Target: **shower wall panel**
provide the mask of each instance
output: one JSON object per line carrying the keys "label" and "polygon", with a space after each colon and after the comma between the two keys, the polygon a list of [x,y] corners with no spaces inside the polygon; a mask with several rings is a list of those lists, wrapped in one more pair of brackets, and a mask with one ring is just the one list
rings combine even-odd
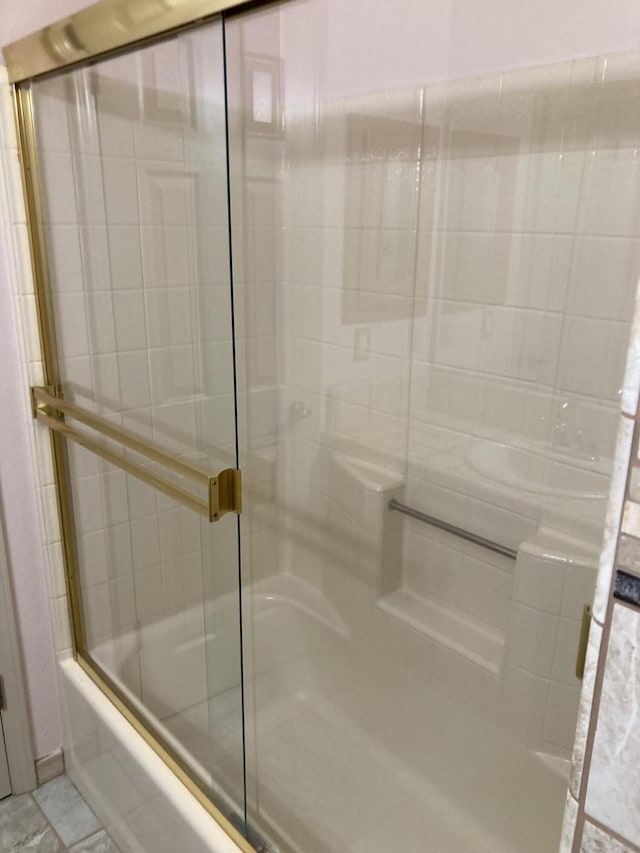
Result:
{"label": "shower wall panel", "polygon": [[[418,321],[414,338],[412,421],[447,424],[466,434],[507,442],[552,454],[607,475],[610,470],[621,381],[640,256],[636,236],[640,202],[635,151],[634,58],[623,56],[599,60],[593,59],[426,88],[425,122],[434,124],[443,138],[423,166],[420,253],[416,292],[429,320]],[[599,541],[605,500],[575,501],[580,495],[551,495],[540,503],[541,522],[557,526],[559,515],[566,531]],[[610,342],[603,353],[590,345],[594,339]],[[540,471],[540,481],[549,483],[550,471]]]}
{"label": "shower wall panel", "polygon": [[[603,60],[584,60],[375,94],[325,99],[321,59],[309,61],[288,102],[283,187],[282,321],[285,355],[278,375],[304,417],[279,424],[287,438],[278,480],[291,522],[282,566],[325,591],[353,628],[374,639],[424,648],[417,675],[490,717],[501,716],[518,738],[565,758],[570,754],[579,690],[572,666],[583,606],[592,597],[619,406],[619,393],[640,256],[636,237],[639,208],[633,80],[637,59],[624,55]],[[524,543],[541,556],[536,568],[541,595],[528,596],[531,556],[509,561],[410,520],[403,523],[387,513],[377,525],[365,517],[361,469],[346,486],[339,454],[373,464],[379,471],[368,480],[387,495],[519,550]],[[524,480],[481,468],[484,447],[516,448],[528,470]],[[552,530],[561,572],[545,572],[545,542],[534,537],[539,528]],[[282,40],[283,66],[299,70],[312,49]],[[534,658],[521,653],[525,624]],[[608,341],[605,353],[591,347],[595,339]]]}
{"label": "shower wall panel", "polygon": [[[632,79],[638,72],[637,56],[624,55],[603,60],[585,60],[425,88],[425,138],[438,138],[423,162],[418,272],[412,372],[409,459],[406,502],[455,522],[463,517],[475,532],[519,548],[504,640],[502,712],[523,738],[554,754],[570,755],[580,688],[572,670],[583,605],[592,599],[619,408],[619,397],[640,259],[637,232],[640,200],[635,142],[638,130]],[[425,527],[411,523],[406,527],[404,583],[417,594],[436,601],[449,611],[470,610],[449,569],[443,576],[439,554],[427,544]],[[473,574],[466,560],[463,589],[485,589],[473,599],[476,617],[489,622],[500,589],[487,571]],[[593,340],[608,341],[604,350],[593,346]],[[477,707],[487,706],[476,691]]]}

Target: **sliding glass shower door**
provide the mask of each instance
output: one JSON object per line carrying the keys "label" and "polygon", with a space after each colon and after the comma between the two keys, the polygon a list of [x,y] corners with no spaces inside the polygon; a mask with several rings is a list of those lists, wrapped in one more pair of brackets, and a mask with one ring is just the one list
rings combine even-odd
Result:
{"label": "sliding glass shower door", "polygon": [[364,3],[354,0],[301,0],[255,8],[226,21],[233,247],[236,291],[242,293],[248,417],[240,464],[261,474],[250,504],[251,537],[242,543],[247,801],[252,822],[281,849],[298,853],[552,853],[558,849],[581,684],[576,673],[584,608],[593,594],[619,410],[619,394],[638,274],[639,179],[637,170],[639,54],[595,58],[575,26],[558,35],[556,14],[576,18],[566,3],[552,13],[537,2],[476,8],[472,4]]}
{"label": "sliding glass shower door", "polygon": [[240,637],[238,521],[231,509],[239,510],[228,212],[225,104],[222,25],[217,21],[163,42],[79,69],[33,82],[31,89],[41,190],[42,238],[48,260],[48,291],[41,307],[50,320],[49,345],[57,356],[49,366],[48,386],[33,391],[37,417],[53,428],[59,458],[68,460],[61,487],[67,539],[77,650],[113,692],[158,739],[178,768],[193,777],[241,830],[244,824],[243,737]]}
{"label": "sliding glass shower door", "polygon": [[[597,59],[572,28],[547,45],[548,22],[531,37],[528,14],[499,45],[486,36],[506,33],[504,9],[483,10],[484,38],[477,38],[473,13],[451,4],[367,4],[327,0],[246,4],[202,25],[222,5],[183,2],[159,13],[157,30],[121,34],[122,7],[110,3],[74,20],[64,47],[81,65],[65,70],[50,51],[38,61],[59,69],[19,84],[27,168],[40,190],[31,195],[46,375],[32,392],[35,417],[52,429],[77,658],[184,779],[242,846],[291,853],[495,853],[553,853],[559,840],[580,687],[576,671],[583,607],[592,599],[618,415],[618,396],[637,276],[640,184],[637,54]],[[81,23],[107,24],[113,41],[84,56]],[[607,341],[605,359],[587,343]]]}

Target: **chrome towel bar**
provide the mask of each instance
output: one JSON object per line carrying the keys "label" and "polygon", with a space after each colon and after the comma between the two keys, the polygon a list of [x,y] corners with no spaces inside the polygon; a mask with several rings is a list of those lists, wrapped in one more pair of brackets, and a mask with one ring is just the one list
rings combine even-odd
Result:
{"label": "chrome towel bar", "polygon": [[509,547],[485,538],[469,531],[408,506],[400,502],[393,498],[387,503],[390,510],[397,511],[420,521],[450,533],[454,535],[490,550],[515,560],[517,556],[517,551]]}

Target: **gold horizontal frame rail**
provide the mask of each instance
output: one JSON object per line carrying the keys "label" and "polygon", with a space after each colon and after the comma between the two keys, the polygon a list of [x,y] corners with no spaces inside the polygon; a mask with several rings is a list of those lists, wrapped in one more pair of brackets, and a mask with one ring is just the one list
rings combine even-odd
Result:
{"label": "gold horizontal frame rail", "polygon": [[2,49],[11,83],[18,83],[54,71],[81,63],[154,37],[198,23],[224,12],[263,4],[254,0],[101,0],[76,13],[10,44]]}
{"label": "gold horizontal frame rail", "polygon": [[[140,437],[80,407],[54,395],[51,387],[33,386],[31,390],[34,417],[50,428],[153,487],[194,511],[208,518],[210,522],[218,521],[227,512],[241,513],[241,471],[230,468],[213,475],[200,467],[184,461]],[[207,489],[207,499],[202,498],[150,470],[144,465],[115,452],[89,435],[72,427],[64,420],[65,416],[75,420],[92,429],[102,437],[110,439]]]}
{"label": "gold horizontal frame rail", "polygon": [[145,742],[165,763],[179,780],[205,810],[220,826],[243,853],[256,853],[255,848],[245,839],[213,800],[189,767],[157,734],[147,719],[140,716],[139,712],[124,693],[94,659],[87,653],[77,655],[76,660],[83,671],[112,703]]}

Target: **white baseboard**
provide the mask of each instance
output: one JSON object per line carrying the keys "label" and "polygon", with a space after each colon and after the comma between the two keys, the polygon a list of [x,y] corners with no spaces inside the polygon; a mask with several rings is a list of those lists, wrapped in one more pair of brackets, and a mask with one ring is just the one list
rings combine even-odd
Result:
{"label": "white baseboard", "polygon": [[64,773],[65,769],[64,764],[64,757],[62,749],[59,749],[39,759],[35,762],[37,779],[39,786]]}

